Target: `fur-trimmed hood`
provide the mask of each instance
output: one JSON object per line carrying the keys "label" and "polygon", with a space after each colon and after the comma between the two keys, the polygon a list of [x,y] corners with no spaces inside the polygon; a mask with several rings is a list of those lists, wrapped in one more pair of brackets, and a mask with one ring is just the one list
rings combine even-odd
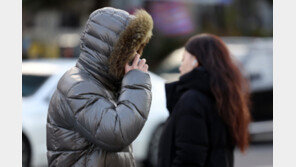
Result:
{"label": "fur-trimmed hood", "polygon": [[81,53],[76,66],[84,69],[93,75],[104,83],[107,82],[108,86],[114,82],[120,82],[124,74],[124,68],[125,64],[133,59],[136,52],[141,52],[150,39],[152,35],[153,21],[150,15],[144,10],[138,10],[132,15],[125,11],[109,7],[105,7],[97,10],[91,13],[81,36]]}

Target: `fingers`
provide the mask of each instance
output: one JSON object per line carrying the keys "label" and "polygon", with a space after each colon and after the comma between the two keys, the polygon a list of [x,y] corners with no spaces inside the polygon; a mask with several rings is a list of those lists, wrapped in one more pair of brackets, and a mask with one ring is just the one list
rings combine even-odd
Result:
{"label": "fingers", "polygon": [[143,68],[144,73],[145,72],[148,72],[148,68],[149,68],[148,64],[145,64]]}
{"label": "fingers", "polygon": [[144,72],[148,72],[148,65],[146,63],[146,59],[142,59],[139,64],[138,66],[139,70],[143,71]]}
{"label": "fingers", "polygon": [[146,59],[142,59],[139,64],[138,66],[139,68],[143,68],[146,62]]}
{"label": "fingers", "polygon": [[129,71],[130,67],[128,63],[126,63],[125,68],[125,73],[127,73]]}
{"label": "fingers", "polygon": [[128,62],[125,66],[125,73],[129,72],[129,71],[134,69],[138,69],[144,72],[148,72],[148,70],[149,66],[146,63],[146,59],[144,59],[140,60],[140,55],[138,54],[137,53],[133,61],[132,66],[130,66]]}
{"label": "fingers", "polygon": [[139,61],[140,55],[138,54],[136,54],[135,58],[132,65],[134,67],[136,67]]}

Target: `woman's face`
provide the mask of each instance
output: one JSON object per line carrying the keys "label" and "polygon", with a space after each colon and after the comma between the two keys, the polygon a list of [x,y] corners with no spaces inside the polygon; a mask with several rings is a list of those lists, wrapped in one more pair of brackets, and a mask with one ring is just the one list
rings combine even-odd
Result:
{"label": "woman's face", "polygon": [[191,71],[196,67],[197,67],[199,63],[197,61],[196,57],[191,54],[185,50],[184,49],[182,60],[181,66],[179,68],[180,74],[183,75]]}

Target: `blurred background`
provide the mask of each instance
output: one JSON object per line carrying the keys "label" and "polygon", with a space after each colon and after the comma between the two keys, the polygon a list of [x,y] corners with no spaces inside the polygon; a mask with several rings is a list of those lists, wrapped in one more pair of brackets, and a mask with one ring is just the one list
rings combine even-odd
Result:
{"label": "blurred background", "polygon": [[59,79],[64,72],[75,65],[75,61],[79,54],[80,34],[90,13],[99,8],[109,6],[125,10],[132,14],[137,8],[144,8],[150,13],[154,21],[153,37],[145,49],[143,55],[147,60],[151,73],[154,90],[158,95],[152,103],[151,111],[146,125],[134,144],[134,153],[139,166],[154,166],[156,160],[157,144],[162,124],[168,116],[165,106],[164,83],[177,80],[179,76],[178,68],[181,62],[183,47],[188,38],[198,33],[211,33],[220,36],[227,45],[233,58],[239,66],[245,76],[251,82],[252,116],[253,121],[249,128],[251,135],[251,145],[246,154],[241,154],[236,148],[235,153],[235,167],[273,167],[273,44],[273,0],[141,0],[66,0],[62,1],[54,0],[22,0],[22,43],[23,101],[23,166],[46,166],[46,137],[45,128],[48,103]]}

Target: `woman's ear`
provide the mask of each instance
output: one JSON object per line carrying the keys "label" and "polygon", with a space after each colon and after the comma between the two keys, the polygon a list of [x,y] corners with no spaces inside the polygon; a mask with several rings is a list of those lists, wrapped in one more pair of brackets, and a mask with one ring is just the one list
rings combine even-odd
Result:
{"label": "woman's ear", "polygon": [[192,65],[194,68],[199,66],[197,65],[199,64],[196,58],[195,58],[193,62],[192,61]]}

